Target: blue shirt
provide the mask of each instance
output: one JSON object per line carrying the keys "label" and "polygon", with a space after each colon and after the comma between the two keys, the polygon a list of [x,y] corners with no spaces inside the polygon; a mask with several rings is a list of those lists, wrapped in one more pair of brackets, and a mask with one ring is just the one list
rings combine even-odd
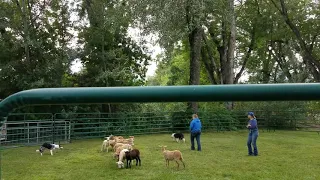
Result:
{"label": "blue shirt", "polygon": [[257,121],[256,119],[251,119],[253,120],[249,120],[248,124],[252,125],[248,127],[248,129],[253,130],[258,130]]}
{"label": "blue shirt", "polygon": [[199,118],[196,118],[192,120],[190,124],[190,129],[191,133],[201,132],[201,130],[202,126]]}

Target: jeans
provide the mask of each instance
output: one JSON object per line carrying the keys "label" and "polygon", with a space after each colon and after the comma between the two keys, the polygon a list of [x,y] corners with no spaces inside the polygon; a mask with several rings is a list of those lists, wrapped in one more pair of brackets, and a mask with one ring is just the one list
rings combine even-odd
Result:
{"label": "jeans", "polygon": [[[256,143],[258,136],[259,135],[258,130],[250,130],[248,137],[247,143],[248,149],[248,153],[249,155],[253,155],[257,156],[258,155],[258,151]],[[252,147],[253,145],[253,150],[254,150],[252,153]]]}
{"label": "jeans", "polygon": [[200,137],[201,133],[202,132],[193,132],[195,133],[191,133],[190,138],[191,136],[191,150],[195,150],[194,142],[194,138],[196,138],[197,144],[197,150],[200,151],[201,151]]}

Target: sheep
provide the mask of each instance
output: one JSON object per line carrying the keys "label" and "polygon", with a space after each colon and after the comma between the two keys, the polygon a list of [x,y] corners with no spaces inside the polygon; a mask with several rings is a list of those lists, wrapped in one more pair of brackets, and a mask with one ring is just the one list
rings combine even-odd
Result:
{"label": "sheep", "polygon": [[109,142],[108,138],[107,140],[104,140],[102,144],[101,151],[101,152],[105,150],[106,147],[107,149],[107,153],[108,151],[108,147],[107,147],[109,143]]}
{"label": "sheep", "polygon": [[179,170],[179,165],[178,160],[182,162],[185,169],[185,165],[183,161],[182,153],[178,150],[171,151],[167,150],[166,149],[167,146],[159,146],[162,147],[162,151],[164,156],[164,158],[166,161],[166,166],[169,167],[169,161],[175,161],[177,163],[178,167]]}
{"label": "sheep", "polygon": [[118,139],[117,141],[118,143],[129,144],[133,146],[134,144],[134,136],[131,136],[127,139]]}
{"label": "sheep", "polygon": [[133,147],[129,144],[117,143],[116,143],[113,148],[114,151],[116,151],[118,147],[122,146],[126,147],[124,148],[127,149],[131,150],[132,148]]}
{"label": "sheep", "polygon": [[110,136],[104,138],[107,140],[112,140],[113,137],[115,137],[111,134]]}
{"label": "sheep", "polygon": [[107,140],[112,140],[121,139],[125,139],[121,136],[117,136],[111,135],[107,137],[104,138]]}
{"label": "sheep", "polygon": [[113,149],[114,153],[117,149],[119,147],[123,145],[123,143],[119,143],[117,142],[113,147]]}
{"label": "sheep", "polygon": [[113,149],[115,152],[118,147],[126,145],[125,149],[126,148],[128,148],[126,149],[131,148],[133,147],[129,144],[120,143],[116,143],[113,147]]}
{"label": "sheep", "polygon": [[112,136],[114,137],[110,139],[112,140],[116,140],[117,141],[123,139],[125,139],[121,136]]}
{"label": "sheep", "polygon": [[134,160],[135,158],[136,162],[136,166],[138,166],[138,162],[139,162],[139,166],[141,166],[140,151],[138,149],[134,149],[130,151],[126,151],[125,153],[127,162],[127,164],[126,168],[130,167],[131,169],[131,164],[132,160]]}
{"label": "sheep", "polygon": [[118,157],[121,151],[121,150],[126,149],[131,150],[132,148],[132,146],[128,144],[121,144],[121,145],[116,148],[118,149],[116,149],[114,154],[113,157],[114,158]]}
{"label": "sheep", "polygon": [[113,149],[113,147],[116,143],[116,140],[104,140],[102,144],[101,151],[101,152],[105,150],[106,147],[107,151],[107,153],[110,145]]}
{"label": "sheep", "polygon": [[108,153],[109,146],[111,146],[115,152],[116,148],[114,148],[115,144],[119,142],[120,143],[134,145],[133,143],[134,139],[134,136],[130,136],[130,138],[128,139],[123,139],[123,137],[121,136],[115,136],[111,135],[108,137],[104,137],[107,139],[103,141],[101,149],[101,152],[105,150],[106,148]]}
{"label": "sheep", "polygon": [[121,151],[119,155],[119,159],[118,162],[115,163],[118,165],[118,168],[123,168],[124,166],[123,160],[125,157],[125,152],[130,151],[128,149],[125,149],[121,150]]}

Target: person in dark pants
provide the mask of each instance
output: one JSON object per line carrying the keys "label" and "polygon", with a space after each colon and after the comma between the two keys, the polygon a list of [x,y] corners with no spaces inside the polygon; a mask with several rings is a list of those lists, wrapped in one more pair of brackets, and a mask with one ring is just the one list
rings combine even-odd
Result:
{"label": "person in dark pants", "polygon": [[[259,134],[258,129],[258,127],[256,117],[255,117],[253,112],[249,112],[248,115],[249,121],[247,127],[249,129],[249,133],[247,142],[248,150],[248,155],[251,156],[253,155],[256,156],[258,155],[258,151],[256,142]],[[252,150],[252,145],[253,147],[253,153]]]}
{"label": "person in dark pants", "polygon": [[202,127],[200,119],[199,119],[197,114],[193,114],[192,119],[193,117],[193,119],[190,124],[191,138],[191,150],[195,150],[194,142],[194,138],[196,138],[197,144],[197,150],[200,151],[201,151],[201,145],[200,141],[201,129]]}

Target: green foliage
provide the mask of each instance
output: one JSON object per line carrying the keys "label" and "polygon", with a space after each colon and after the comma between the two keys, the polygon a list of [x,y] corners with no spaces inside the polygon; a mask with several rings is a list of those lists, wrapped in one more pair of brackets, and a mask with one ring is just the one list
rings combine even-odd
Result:
{"label": "green foliage", "polygon": [[159,36],[159,42],[162,47],[165,47],[165,50],[170,54],[176,43],[181,40],[185,40],[193,29],[202,25],[205,20],[205,7],[210,7],[214,1],[208,1],[186,0],[178,1],[164,0],[160,1],[156,0],[132,0],[128,2],[132,9],[132,13],[134,17],[136,25],[142,27],[144,34],[155,33]]}
{"label": "green foliage", "polygon": [[[43,5],[34,1],[29,2],[29,4],[24,4],[25,1],[2,1],[0,4],[0,8],[3,13],[1,16],[0,55],[0,82],[1,86],[6,88],[0,90],[0,97],[4,98],[10,94],[21,90],[39,87],[57,87],[61,86],[61,81],[63,74],[67,71],[70,60],[68,57],[69,50],[67,47],[67,41],[69,41],[70,35],[67,30],[70,26],[68,6],[65,6],[66,1],[52,1],[52,3]],[[53,12],[49,10],[51,7],[54,11]]]}
{"label": "green foliage", "polygon": [[80,55],[82,63],[86,66],[80,77],[90,84],[84,83],[80,84],[80,86],[123,86],[142,85],[145,79],[146,67],[150,58],[144,53],[145,47],[138,46],[134,41],[127,37],[126,32],[130,22],[130,18],[126,10],[127,6],[121,2],[112,1],[108,2],[100,0],[96,0],[92,1],[84,1],[81,11],[82,15],[87,14],[89,20],[90,26],[81,28],[80,39],[81,43],[84,43],[84,49],[82,50]]}
{"label": "green foliage", "polygon": [[[207,39],[206,43],[202,41],[202,49],[203,53],[200,77],[200,84],[212,84],[208,75],[208,69],[203,62],[206,57],[210,63],[216,64],[216,71],[213,75],[219,85],[221,78],[217,71],[222,71],[221,56],[227,47],[223,43],[230,35],[224,31],[229,31],[231,27],[225,25],[230,23],[230,10],[228,6],[229,1],[216,1],[210,0],[202,1],[190,0],[174,1],[166,0],[162,1],[156,0],[106,0],[76,1],[71,3],[65,0],[53,0],[49,3],[40,1],[0,1],[0,99],[22,90],[34,88],[61,87],[89,87],[159,85],[163,86],[172,85],[189,85],[190,64],[189,34],[196,27],[201,27],[205,30],[202,39]],[[233,72],[238,73],[243,66],[246,77],[239,83],[282,83],[311,82],[315,81],[312,68],[319,61],[320,53],[320,26],[318,22],[320,14],[319,2],[308,0],[299,1],[295,0],[285,2],[289,17],[299,31],[304,44],[316,61],[308,64],[305,60],[303,48],[300,41],[284,20],[283,16],[276,7],[280,7],[279,1],[275,1],[275,6],[271,1],[253,0],[237,1],[235,6],[236,24],[236,45]],[[81,112],[128,112],[132,111],[151,112],[160,112],[185,111],[187,103],[166,103],[162,104],[96,105],[29,107],[16,112],[62,112],[66,114]],[[141,27],[144,35],[152,33],[159,37],[160,45],[165,48],[166,56],[159,61],[155,76],[149,78],[146,83],[146,72],[150,59],[144,42],[138,44],[128,36],[128,27]],[[305,106],[308,110],[313,111],[317,109],[317,103],[300,104],[296,103],[278,102],[276,103],[236,103],[236,110],[240,109],[244,110],[251,109],[270,111],[274,109],[281,111],[288,109],[294,111],[299,107]],[[207,117],[203,119],[222,119],[217,117],[226,116],[230,124],[234,123],[231,112],[224,111],[222,103],[200,103],[200,111],[215,111],[214,117]],[[70,73],[70,65],[75,59],[79,59],[84,67],[80,73]],[[79,15],[79,22],[74,22],[72,15]],[[281,114],[281,116],[290,116],[290,114]],[[75,40],[79,41],[74,45]],[[273,124],[279,121],[275,120]]]}

